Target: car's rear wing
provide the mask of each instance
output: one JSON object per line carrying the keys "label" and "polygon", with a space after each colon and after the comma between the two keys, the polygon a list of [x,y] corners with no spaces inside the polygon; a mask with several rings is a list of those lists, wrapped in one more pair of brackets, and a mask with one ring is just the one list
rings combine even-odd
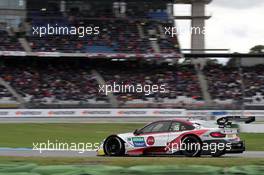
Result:
{"label": "car's rear wing", "polygon": [[226,117],[222,117],[217,119],[217,123],[219,126],[220,127],[230,127],[232,123],[232,121],[239,122],[243,122],[247,124],[255,121],[255,117],[253,116],[247,117],[243,117],[243,118],[240,116],[224,116]]}

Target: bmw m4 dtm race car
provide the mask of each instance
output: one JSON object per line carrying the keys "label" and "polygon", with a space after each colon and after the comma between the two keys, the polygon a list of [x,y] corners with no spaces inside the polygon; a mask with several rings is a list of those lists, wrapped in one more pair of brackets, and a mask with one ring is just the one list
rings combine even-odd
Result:
{"label": "bmw m4 dtm race car", "polygon": [[[217,120],[217,125],[212,127],[212,123],[208,127],[208,121],[200,122],[202,121],[191,121],[180,119],[161,120],[153,122],[140,129],[137,129],[133,132],[129,133],[117,134],[111,135],[104,140],[97,151],[97,155],[115,156],[134,155],[184,155],[188,157],[196,157],[202,155],[210,155],[216,157],[222,156],[227,153],[243,153],[245,150],[245,143],[239,137],[237,128],[231,128],[233,117],[222,117]],[[256,117],[251,117],[244,119],[237,117],[236,120],[248,123],[254,121]]]}

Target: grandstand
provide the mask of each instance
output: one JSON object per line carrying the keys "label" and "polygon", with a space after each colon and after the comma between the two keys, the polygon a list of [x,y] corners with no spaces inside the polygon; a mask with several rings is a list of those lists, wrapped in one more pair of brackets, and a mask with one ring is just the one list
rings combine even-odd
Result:
{"label": "grandstand", "polygon": [[[237,109],[243,104],[249,107],[256,106],[261,107],[264,103],[263,80],[263,65],[258,65],[251,67],[244,67],[242,73],[237,67],[230,67],[215,63],[201,67],[199,62],[176,63],[183,56],[180,49],[180,44],[177,37],[171,37],[164,34],[164,26],[174,26],[174,18],[169,8],[172,1],[163,1],[155,0],[155,3],[146,1],[131,0],[123,2],[107,1],[88,1],[84,7],[80,2],[66,1],[48,1],[37,4],[29,0],[24,8],[25,14],[17,27],[1,19],[6,27],[0,27],[0,53],[1,57],[0,64],[0,103],[4,106],[10,103],[12,107],[41,108],[80,107],[135,107],[166,108],[170,107],[177,108],[206,109],[210,108],[229,109]],[[108,95],[99,93],[98,88],[99,84],[108,84],[114,82],[132,84],[166,84],[166,92],[147,95],[140,93],[112,93]],[[56,35],[39,37],[33,34],[32,27],[44,26],[48,24],[55,26],[63,26],[67,28],[71,26],[89,26],[93,28],[97,26],[101,29],[99,34],[80,37],[76,35]]]}

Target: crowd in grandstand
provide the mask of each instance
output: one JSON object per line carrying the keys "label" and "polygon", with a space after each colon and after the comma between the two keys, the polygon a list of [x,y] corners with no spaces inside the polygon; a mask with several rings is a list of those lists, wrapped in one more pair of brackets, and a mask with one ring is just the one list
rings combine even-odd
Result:
{"label": "crowd in grandstand", "polygon": [[2,85],[0,85],[0,99],[7,98],[12,98],[12,94],[6,89],[7,88]]}
{"label": "crowd in grandstand", "polygon": [[[94,53],[151,53],[155,52],[151,44],[150,38],[155,38],[157,41],[157,47],[159,47],[161,53],[179,52],[178,44],[176,39],[166,38],[168,37],[161,38],[162,32],[163,32],[162,23],[158,22],[152,22],[154,28],[149,28],[144,22],[136,20],[122,19],[113,19],[109,20],[101,19],[93,20],[95,19],[88,19],[79,21],[77,26],[83,26],[99,27],[100,35],[92,35],[81,37],[75,35],[53,36],[45,36],[41,38],[38,36],[31,35],[26,37],[33,51],[48,51],[71,52]],[[150,34],[152,30],[153,34]]]}
{"label": "crowd in grandstand", "polygon": [[[29,102],[38,102],[49,103],[74,101],[76,102],[91,103],[91,99],[97,101],[102,100],[107,101],[105,94],[99,92],[99,83],[91,70],[96,70],[105,81],[106,84],[112,84],[115,82],[121,84],[139,84],[158,85],[165,84],[166,93],[158,93],[147,95],[143,93],[114,93],[120,103],[123,103],[135,100],[147,101],[151,98],[156,100],[169,99],[175,99],[179,96],[183,96],[197,100],[202,100],[202,96],[195,72],[192,66],[182,66],[178,67],[147,65],[141,65],[137,63],[114,63],[116,64],[103,63],[89,64],[89,62],[76,62],[60,61],[48,62],[50,61],[26,61],[2,61],[0,68],[0,76],[7,82],[21,95]],[[2,96],[9,95],[7,91],[1,91]]]}
{"label": "crowd in grandstand", "polygon": [[159,85],[157,86],[165,85],[166,93],[154,93],[149,95],[145,95],[144,92],[140,93],[125,93],[127,94],[122,93],[116,94],[119,101],[129,101],[137,99],[139,100],[146,101],[150,98],[156,99],[158,101],[164,99],[176,99],[180,96],[183,96],[197,100],[202,100],[202,96],[200,88],[195,71],[193,66],[168,66],[146,65],[142,65],[127,63],[129,64],[123,64],[113,65],[107,68],[105,67],[99,68],[99,72],[105,80],[107,84],[112,84],[115,82],[118,84],[125,84],[132,85],[130,84],[151,85]]}
{"label": "crowd in grandstand", "polygon": [[87,102],[91,99],[98,99],[104,95],[98,94],[97,87],[97,82],[94,78],[94,76],[90,73],[90,69],[86,69],[86,66],[67,64],[67,62],[53,63],[39,62],[35,63],[29,62],[25,63],[20,61],[16,62],[2,62],[0,69],[0,76],[7,82],[21,95],[28,101],[40,102],[44,102],[51,101],[49,102],[64,101],[70,101]]}
{"label": "crowd in grandstand", "polygon": [[[115,16],[111,10],[96,8],[91,11],[68,11],[63,13],[59,11],[41,11],[37,10],[29,11],[27,15],[28,19],[21,23],[20,27],[24,34],[26,34],[26,41],[33,52],[56,52],[79,53],[142,53],[144,54],[156,52],[167,53],[179,53],[179,48],[177,38],[170,38],[164,35],[163,27],[167,25],[174,25],[169,20],[168,16],[165,10],[157,9],[151,9],[146,2],[143,10],[138,9],[136,4],[132,7],[127,7],[126,12],[127,12],[126,16]],[[47,26],[48,24],[52,26],[63,27],[82,26],[99,27],[100,35],[88,35],[83,37],[79,37],[78,34],[74,35],[45,35],[41,37],[39,35],[35,35],[33,28]],[[4,51],[20,51],[24,50],[17,38],[12,36],[5,31],[0,31],[0,50]],[[157,50],[151,43],[151,39],[157,41],[156,44]],[[133,16],[134,12],[139,15]],[[23,35],[18,36],[23,37]]]}
{"label": "crowd in grandstand", "polygon": [[[259,65],[251,67],[244,67],[242,72],[237,68],[225,66],[218,64],[216,65],[211,65],[206,67],[204,71],[208,81],[209,92],[214,99],[224,100],[231,99],[237,101],[241,101],[244,97],[246,98],[255,96],[258,94],[264,95],[264,84],[263,86],[264,78],[264,65]],[[264,99],[258,99],[262,101]],[[242,78],[241,73],[243,76]]]}
{"label": "crowd in grandstand", "polygon": [[239,73],[238,69],[230,68],[220,65],[211,65],[207,67],[206,67],[204,71],[208,81],[208,90],[211,95],[213,99],[217,99],[221,100],[232,99],[238,100],[242,98],[241,83],[241,77]]}
{"label": "crowd in grandstand", "polygon": [[[3,59],[0,64],[0,77],[12,87],[28,102],[53,103],[62,102],[93,103],[97,101],[108,102],[108,97],[103,93],[99,93],[99,82],[92,70],[97,71],[100,76],[105,82],[105,84],[113,84],[114,82],[118,84],[165,85],[166,93],[154,93],[147,95],[143,93],[113,93],[119,103],[125,104],[135,101],[142,103],[169,102],[170,100],[176,100],[182,97],[200,101],[204,100],[203,96],[194,66],[188,65],[183,66],[179,65],[175,66],[149,64],[138,62],[112,62],[108,61],[98,62],[92,62],[88,60],[70,61],[54,61],[46,60],[40,61],[20,60],[9,60]],[[260,65],[252,67],[244,67],[242,76],[238,68],[225,66],[219,64],[204,67],[203,72],[208,82],[208,91],[213,100],[224,101],[232,100],[232,102],[240,102],[244,98],[252,98],[256,96],[258,101],[263,101],[264,94],[263,89],[264,76],[263,72],[264,66]],[[4,86],[0,86],[0,98],[13,98],[13,96]]]}
{"label": "crowd in grandstand", "polygon": [[23,51],[23,49],[21,45],[18,41],[18,39],[14,36],[9,36],[7,31],[5,30],[0,30],[0,51]]}
{"label": "crowd in grandstand", "polygon": [[[30,102],[40,102],[47,103],[66,102],[91,103],[95,101],[102,101],[107,102],[108,98],[105,94],[99,92],[99,83],[97,78],[92,72],[92,70],[97,71],[106,84],[132,84],[165,85],[166,93],[154,93],[147,95],[144,93],[114,93],[114,95],[120,103],[128,103],[132,101],[145,102],[155,102],[164,101],[172,99],[178,99],[182,97],[203,101],[203,97],[200,86],[194,66],[189,65],[181,66],[174,66],[150,64],[135,62],[112,62],[108,61],[104,62],[76,61],[34,61],[2,60],[0,66],[0,77],[18,92],[26,100]],[[264,66],[260,65],[252,67],[243,67],[243,80],[238,68],[224,66],[219,64],[204,67],[203,72],[208,82],[208,91],[213,100],[218,100],[222,101],[229,100],[233,100],[233,102],[238,102],[244,98],[251,98],[259,94],[264,95],[263,87],[264,77],[263,70]],[[0,85],[0,98],[12,97],[9,91],[4,87]],[[242,87],[242,80],[244,84],[244,95]],[[264,99],[258,99],[260,102]]]}

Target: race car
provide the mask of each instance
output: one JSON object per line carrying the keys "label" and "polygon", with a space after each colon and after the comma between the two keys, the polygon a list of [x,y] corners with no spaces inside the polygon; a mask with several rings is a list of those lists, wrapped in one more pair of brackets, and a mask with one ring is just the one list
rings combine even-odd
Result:
{"label": "race car", "polygon": [[[140,129],[137,129],[133,132],[129,133],[117,134],[111,135],[104,140],[97,151],[97,155],[115,156],[134,155],[132,156],[145,155],[184,155],[188,157],[197,157],[201,155],[210,155],[214,157],[218,157],[228,153],[243,153],[245,150],[245,143],[238,137],[238,130],[231,127],[230,117],[218,118],[216,127],[203,126],[205,125],[201,122],[178,119],[161,120],[153,122]],[[252,118],[245,120],[248,122],[249,120],[254,121]]]}

